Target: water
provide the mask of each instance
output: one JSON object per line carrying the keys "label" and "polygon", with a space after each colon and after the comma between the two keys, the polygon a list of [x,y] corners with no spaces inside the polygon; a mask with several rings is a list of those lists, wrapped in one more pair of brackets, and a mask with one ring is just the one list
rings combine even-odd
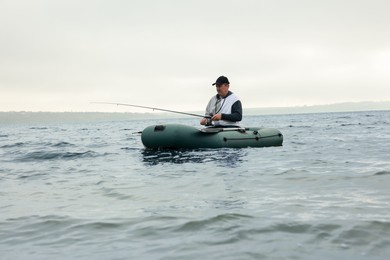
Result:
{"label": "water", "polygon": [[191,118],[183,119],[85,122],[71,123],[0,124],[0,245],[1,259],[266,259],[388,259],[390,252],[390,111],[283,115],[246,117],[243,125],[274,127],[282,131],[285,139],[283,147],[234,149],[212,149],[177,151],[147,151],[143,149],[138,131],[149,125],[164,122],[197,125],[198,120]]}

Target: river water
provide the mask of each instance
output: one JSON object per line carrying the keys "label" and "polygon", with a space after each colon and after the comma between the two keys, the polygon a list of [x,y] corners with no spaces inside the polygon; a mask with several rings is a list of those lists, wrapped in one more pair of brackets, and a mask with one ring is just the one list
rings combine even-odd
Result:
{"label": "river water", "polygon": [[148,151],[144,149],[138,132],[147,126],[159,123],[179,123],[197,126],[198,120],[194,118],[142,120],[122,120],[90,122],[0,123],[0,259],[285,259],[388,259],[390,253],[390,111],[252,116],[244,118],[243,125],[278,128],[284,135],[283,147],[231,149],[214,149],[163,151]]}

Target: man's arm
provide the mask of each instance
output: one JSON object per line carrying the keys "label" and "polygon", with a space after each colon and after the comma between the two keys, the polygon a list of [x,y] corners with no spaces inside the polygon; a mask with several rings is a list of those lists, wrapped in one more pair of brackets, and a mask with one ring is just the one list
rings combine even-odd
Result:
{"label": "man's arm", "polygon": [[237,122],[242,120],[242,105],[240,100],[238,100],[232,105],[231,114],[222,114],[222,120],[230,121],[233,122]]}

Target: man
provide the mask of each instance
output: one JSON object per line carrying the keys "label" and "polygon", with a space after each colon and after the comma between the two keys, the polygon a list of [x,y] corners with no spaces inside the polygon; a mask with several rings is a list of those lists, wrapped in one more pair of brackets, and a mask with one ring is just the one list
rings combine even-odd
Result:
{"label": "man", "polygon": [[216,82],[211,85],[215,86],[218,94],[212,97],[209,102],[206,108],[205,118],[203,118],[200,122],[201,125],[212,125],[211,122],[214,122],[214,126],[238,126],[240,121],[242,120],[242,106],[241,102],[237,96],[233,92],[229,91],[230,82],[226,76],[221,76],[217,78]]}

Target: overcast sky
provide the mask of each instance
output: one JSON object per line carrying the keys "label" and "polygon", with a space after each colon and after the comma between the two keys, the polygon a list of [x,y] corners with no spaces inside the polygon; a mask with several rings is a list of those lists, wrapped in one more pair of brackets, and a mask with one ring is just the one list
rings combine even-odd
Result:
{"label": "overcast sky", "polygon": [[120,111],[139,112],[134,108],[90,104],[95,101],[116,102],[188,111],[203,110],[216,89],[210,85],[221,75],[227,76],[231,83],[230,89],[240,97],[244,107],[268,107],[309,105],[356,101],[390,101],[390,0],[234,0],[40,0],[0,0],[0,111]]}

